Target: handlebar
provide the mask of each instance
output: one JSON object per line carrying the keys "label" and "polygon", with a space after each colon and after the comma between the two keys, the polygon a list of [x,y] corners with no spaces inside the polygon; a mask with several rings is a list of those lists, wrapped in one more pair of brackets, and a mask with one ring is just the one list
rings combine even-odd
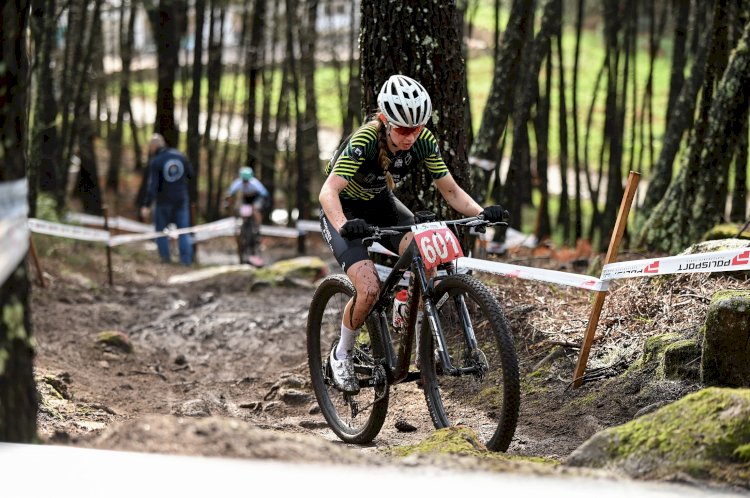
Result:
{"label": "handlebar", "polygon": [[[373,242],[378,241],[384,237],[389,236],[397,235],[411,231],[412,227],[420,225],[422,223],[416,223],[413,225],[391,226],[382,227],[370,225],[366,231],[367,236],[362,239],[363,244],[367,245]],[[508,223],[504,221],[500,222],[490,222],[485,220],[482,214],[476,216],[453,220],[437,220],[434,222],[441,222],[447,225],[460,226],[465,226],[471,228],[484,228],[488,226],[508,226]],[[361,237],[361,234],[345,237],[346,239],[353,240]]]}

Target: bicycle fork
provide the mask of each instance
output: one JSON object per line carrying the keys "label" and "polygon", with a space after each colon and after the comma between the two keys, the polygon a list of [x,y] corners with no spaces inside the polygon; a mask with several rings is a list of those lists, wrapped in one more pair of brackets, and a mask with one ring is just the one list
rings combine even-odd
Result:
{"label": "bicycle fork", "polygon": [[[483,353],[479,350],[476,336],[465,300],[464,296],[460,294],[451,298],[446,294],[439,303],[434,303],[434,290],[423,284],[424,308],[424,317],[428,322],[436,348],[443,372],[452,376],[459,376],[468,374],[482,376],[487,370],[486,361],[482,361]],[[445,347],[446,341],[441,322],[437,319],[438,309],[444,305],[447,299],[452,299],[457,312],[463,334],[463,338],[469,355],[472,359],[471,365],[467,367],[455,367],[451,356]],[[421,282],[425,282],[423,267],[418,268]]]}

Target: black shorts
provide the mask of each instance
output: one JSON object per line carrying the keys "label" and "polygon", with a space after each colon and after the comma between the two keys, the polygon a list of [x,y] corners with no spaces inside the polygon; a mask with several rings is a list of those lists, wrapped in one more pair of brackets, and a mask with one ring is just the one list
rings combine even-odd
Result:
{"label": "black shorts", "polygon": [[[414,224],[414,216],[412,212],[389,191],[367,201],[341,199],[343,211],[347,219],[361,218],[369,224],[382,227],[389,226],[410,225]],[[343,238],[332,226],[321,208],[320,218],[322,233],[336,259],[345,271],[355,263],[364,260],[370,259],[366,248],[362,243],[362,238],[350,240]],[[398,254],[398,245],[405,234],[402,234],[383,238],[380,242],[386,248]]]}

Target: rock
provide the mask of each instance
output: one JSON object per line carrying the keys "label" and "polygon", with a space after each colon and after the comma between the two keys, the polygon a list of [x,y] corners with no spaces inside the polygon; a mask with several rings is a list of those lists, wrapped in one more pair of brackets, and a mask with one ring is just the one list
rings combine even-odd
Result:
{"label": "rock", "polygon": [[287,390],[282,390],[280,394],[280,400],[288,405],[300,405],[309,403],[312,397],[307,393],[297,390],[289,389]]}
{"label": "rock", "polygon": [[436,430],[427,438],[417,445],[401,446],[393,450],[396,456],[404,457],[414,455],[441,454],[462,454],[478,456],[488,453],[486,447],[481,443],[473,430],[467,427],[452,427]]}
{"label": "rock", "polygon": [[637,411],[633,418],[638,418],[647,414],[655,411],[668,403],[667,401],[660,401],[648,405],[644,407]]}
{"label": "rock", "polygon": [[180,354],[175,358],[174,362],[175,364],[180,366],[185,365],[187,364],[187,360],[184,354]]}
{"label": "rock", "polygon": [[133,347],[129,337],[124,332],[112,330],[114,331],[103,331],[99,333],[96,339],[96,344],[104,345],[118,350],[128,354],[133,352]]}
{"label": "rock", "polygon": [[256,272],[255,276],[258,281],[267,281],[273,283],[291,279],[292,281],[297,280],[309,282],[315,282],[320,276],[320,275],[328,270],[326,263],[321,258],[306,256],[279,261],[267,267],[261,269]]}
{"label": "rock", "polygon": [[309,409],[308,413],[311,415],[316,415],[321,413],[321,409],[320,409],[319,405],[315,404]]}
{"label": "rock", "polygon": [[395,428],[400,432],[415,432],[418,428],[403,419],[398,419],[395,424]]}
{"label": "rock", "polygon": [[320,429],[327,428],[328,424],[324,421],[314,420],[302,420],[299,422],[299,426],[306,429]]}
{"label": "rock", "polygon": [[623,472],[633,477],[652,479],[666,479],[681,475],[686,475],[703,480],[715,480],[746,487],[750,479],[750,469],[734,455],[735,451],[741,453],[750,440],[750,389],[707,388],[687,396],[656,411],[622,425],[610,428],[598,433],[574,451],[565,463],[570,466],[602,468]]}
{"label": "rock", "polygon": [[[716,225],[705,234],[703,238],[704,240],[709,241],[724,239],[734,239],[738,234],[742,228],[742,224],[728,223]],[[738,239],[750,239],[746,231],[739,234]]]}
{"label": "rock", "polygon": [[694,339],[686,339],[669,344],[664,350],[663,363],[663,369],[665,378],[670,379],[677,379],[694,381],[698,381],[700,377],[701,343]]}
{"label": "rock", "polygon": [[205,400],[201,399],[194,399],[185,402],[181,405],[172,409],[173,414],[188,417],[205,417],[211,415],[209,403]]}
{"label": "rock", "polygon": [[735,249],[737,249],[750,246],[750,241],[731,238],[723,238],[725,239],[714,240],[710,240],[693,245],[681,253],[679,255],[686,255],[711,252]]}
{"label": "rock", "polygon": [[704,326],[702,330],[704,337],[701,364],[701,379],[706,385],[725,386],[750,386],[750,350],[747,345],[750,334],[750,290],[724,290],[716,293],[712,298]]}
{"label": "rock", "polygon": [[578,436],[582,438],[586,439],[592,436],[604,428],[603,424],[593,415],[587,414],[579,419],[579,422],[576,426],[575,431]]}

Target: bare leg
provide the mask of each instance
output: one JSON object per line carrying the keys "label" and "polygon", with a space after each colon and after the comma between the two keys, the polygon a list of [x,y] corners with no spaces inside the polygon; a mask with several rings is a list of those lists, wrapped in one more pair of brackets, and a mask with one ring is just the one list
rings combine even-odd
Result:
{"label": "bare leg", "polygon": [[356,291],[355,296],[346,304],[343,320],[344,325],[350,329],[355,330],[361,326],[365,320],[376,300],[380,289],[380,283],[378,275],[373,262],[369,260],[363,260],[352,265],[346,273],[354,285]]}

